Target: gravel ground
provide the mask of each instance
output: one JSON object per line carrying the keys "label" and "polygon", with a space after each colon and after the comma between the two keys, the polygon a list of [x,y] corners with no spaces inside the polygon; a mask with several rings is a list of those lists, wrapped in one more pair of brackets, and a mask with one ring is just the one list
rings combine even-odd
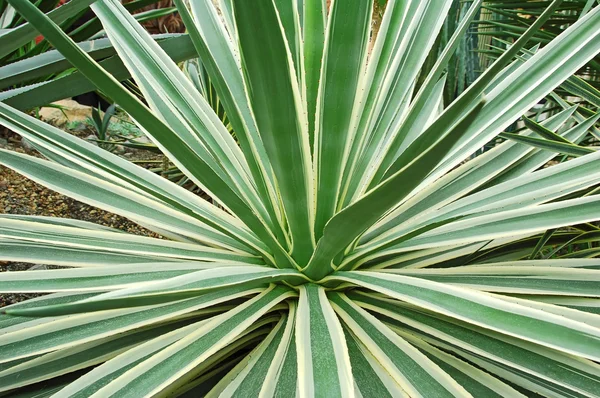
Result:
{"label": "gravel ground", "polygon": [[[158,237],[155,233],[149,231],[125,218],[85,204],[50,190],[5,167],[0,166],[0,213],[28,215],[35,215],[77,219],[91,222],[123,230],[134,234]],[[35,151],[23,147],[19,136],[11,132],[5,130],[0,132],[0,147],[35,156],[40,157]],[[19,302],[37,296],[33,294],[0,294],[0,307]],[[34,264],[7,262],[0,262],[0,272],[7,271],[18,271],[30,269]],[[129,159],[136,158],[146,159],[150,156],[156,156],[145,152],[129,154]]]}

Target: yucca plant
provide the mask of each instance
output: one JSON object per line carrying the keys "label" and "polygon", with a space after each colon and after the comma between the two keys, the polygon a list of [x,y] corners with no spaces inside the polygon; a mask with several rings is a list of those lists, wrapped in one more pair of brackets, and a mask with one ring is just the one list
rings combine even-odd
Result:
{"label": "yucca plant", "polygon": [[[528,259],[563,235],[540,241],[537,233],[558,228],[600,220],[600,198],[591,190],[600,183],[599,152],[594,152],[545,168],[556,152],[509,140],[467,162],[463,162],[600,52],[600,6],[595,8],[526,60],[518,52],[561,2],[555,0],[527,31],[454,102],[443,104],[444,68],[481,3],[474,3],[416,93],[415,84],[452,1],[388,1],[372,52],[368,53],[372,3],[364,0],[333,0],[328,13],[324,1],[223,0],[218,11],[210,0],[175,1],[198,55],[207,72],[236,135],[237,142],[185,74],[116,0],[99,0],[92,5],[117,52],[144,94],[147,106],[125,89],[29,2],[12,0],[11,4],[83,74],[130,115],[173,163],[212,198],[213,204],[144,169],[0,103],[0,122],[36,145],[49,161],[0,149],[0,163],[62,193],[126,217],[162,235],[163,239],[137,236],[76,220],[6,215],[0,216],[0,259],[69,267],[56,270],[0,273],[0,291],[50,293],[6,308],[0,320],[0,387],[10,396],[104,397],[185,396],[410,396],[437,397],[600,396],[599,260],[593,259]],[[576,144],[597,123],[600,114],[583,116],[581,108],[566,105],[562,113],[531,123]],[[520,136],[539,134],[526,128]]]}

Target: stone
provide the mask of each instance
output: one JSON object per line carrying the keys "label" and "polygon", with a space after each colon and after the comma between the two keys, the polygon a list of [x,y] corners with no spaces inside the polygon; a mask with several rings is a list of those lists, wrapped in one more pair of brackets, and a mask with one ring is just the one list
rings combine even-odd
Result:
{"label": "stone", "polygon": [[143,134],[138,137],[135,138],[136,143],[137,142],[149,144],[147,143],[152,143],[152,141],[145,135]]}
{"label": "stone", "polygon": [[34,149],[30,142],[25,138],[21,138],[21,143],[22,147],[26,149],[27,150],[32,150]]}
{"label": "stone", "polygon": [[85,137],[85,140],[89,142],[91,144],[98,147],[97,138],[94,134],[92,134]]}
{"label": "stone", "polygon": [[91,117],[91,112],[92,108],[88,106],[82,105],[71,99],[58,101],[53,103],[53,105],[62,106],[62,110],[57,108],[49,107],[42,107],[39,113],[40,119],[57,127],[63,127],[69,122],[86,122],[89,117]]}

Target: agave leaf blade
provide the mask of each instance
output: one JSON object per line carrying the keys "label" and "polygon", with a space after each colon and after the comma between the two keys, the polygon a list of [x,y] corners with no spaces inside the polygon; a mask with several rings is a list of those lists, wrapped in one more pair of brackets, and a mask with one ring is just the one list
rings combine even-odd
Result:
{"label": "agave leaf blade", "polygon": [[[310,149],[308,141],[306,116],[291,55],[275,5],[272,1],[263,2],[259,5],[240,0],[234,0],[235,19],[240,43],[240,51],[246,89],[254,116],[277,180],[291,238],[291,256],[301,265],[307,262],[314,248],[313,226],[314,218],[312,167]],[[271,65],[268,69],[264,67],[265,62]]]}
{"label": "agave leaf blade", "polygon": [[384,367],[369,351],[356,335],[351,332],[347,326],[344,326],[344,331],[352,368],[354,378],[359,393],[363,395],[370,393],[376,394],[379,397],[388,397],[399,396],[403,398],[408,398],[409,396],[392,377]]}
{"label": "agave leaf blade", "polygon": [[329,273],[335,267],[333,263],[334,257],[371,225],[381,217],[414,189],[418,182],[428,174],[447,153],[450,148],[481,108],[482,104],[479,104],[457,125],[449,129],[445,126],[440,126],[435,123],[429,127],[427,133],[422,135],[409,149],[402,158],[405,166],[394,175],[375,188],[358,201],[344,209],[330,220],[326,227],[324,235],[320,240],[309,264],[303,272],[313,279],[320,279]]}
{"label": "agave leaf blade", "polygon": [[414,306],[397,304],[395,300],[374,297],[371,293],[351,296],[360,306],[385,316],[389,326],[409,339],[409,334],[436,347],[441,348],[468,360],[475,359],[474,363],[493,373],[500,366],[504,371],[499,374],[508,380],[522,386],[525,379],[515,378],[515,373],[527,374],[532,381],[526,388],[536,384],[549,386],[550,390],[561,387],[569,391],[584,394],[595,394],[598,390],[598,365],[590,361],[576,360],[571,356],[547,348],[525,343],[519,339],[461,322],[457,322],[447,317],[432,316],[431,312],[424,312]]}
{"label": "agave leaf blade", "polygon": [[312,396],[317,393],[335,396],[354,397],[354,386],[350,361],[341,325],[322,287],[311,284],[300,286],[300,294],[296,322],[296,348],[298,359],[298,389],[301,396]]}
{"label": "agave leaf blade", "polygon": [[308,131],[309,142],[312,154],[314,149],[314,142],[315,122],[317,106],[317,100],[325,39],[325,31],[327,23],[327,7],[326,0],[302,0],[303,16],[303,25],[302,32],[304,44],[303,51],[303,62],[306,73],[304,81],[306,94],[305,95],[307,107]]}
{"label": "agave leaf blade", "polygon": [[593,347],[598,346],[594,343],[600,335],[600,330],[587,325],[538,310],[519,305],[469,289],[445,285],[418,278],[374,272],[351,272],[338,272],[327,280],[339,280],[353,283],[437,313],[475,325],[567,353],[594,360],[600,355]]}
{"label": "agave leaf blade", "polygon": [[165,279],[137,284],[114,291],[109,291],[88,300],[61,305],[36,308],[9,310],[8,314],[24,316],[49,316],[80,313],[158,304],[196,297],[213,292],[218,292],[229,287],[240,287],[250,288],[284,280],[296,283],[305,279],[295,271],[273,269],[265,267],[243,266],[226,266],[218,268],[213,267],[202,269]]}
{"label": "agave leaf blade", "polygon": [[390,373],[396,382],[411,396],[469,396],[469,394],[448,375],[415,348],[388,328],[374,317],[348,299],[344,294],[333,293],[330,297],[336,312],[371,353]]}
{"label": "agave leaf blade", "polygon": [[95,394],[107,396],[117,394],[124,397],[136,397],[158,393],[168,387],[173,381],[186,376],[186,374],[213,354],[224,348],[274,306],[278,303],[294,295],[289,289],[282,287],[274,287],[266,290],[258,296],[211,320],[204,325],[177,342],[138,364],[131,369],[102,388]]}
{"label": "agave leaf blade", "polygon": [[[249,289],[241,287],[236,287],[207,294],[200,297],[175,302],[167,304],[99,312],[68,317],[48,318],[47,322],[34,322],[26,327],[21,326],[10,332],[0,336],[0,345],[2,352],[0,359],[2,363],[17,359],[24,358],[46,353],[60,349],[67,348],[153,324],[178,318],[194,311],[200,311],[209,316],[223,311],[217,305],[233,299],[257,293],[262,289]],[[18,309],[15,305],[13,312]],[[22,311],[28,310],[23,307]]]}
{"label": "agave leaf blade", "polygon": [[331,5],[325,39],[325,43],[316,108],[314,157],[315,161],[316,196],[315,236],[317,240],[321,237],[326,223],[335,214],[341,187],[343,170],[354,135],[351,126],[354,108],[358,105],[360,97],[360,85],[366,64],[367,46],[371,28],[372,1],[338,1],[334,0]]}
{"label": "agave leaf blade", "polygon": [[[32,40],[34,40],[38,33],[34,24],[26,23],[1,35],[0,36],[0,57],[4,57],[23,45]],[[48,18],[58,24],[59,24],[74,16],[92,4],[96,0],[74,0],[48,13]]]}

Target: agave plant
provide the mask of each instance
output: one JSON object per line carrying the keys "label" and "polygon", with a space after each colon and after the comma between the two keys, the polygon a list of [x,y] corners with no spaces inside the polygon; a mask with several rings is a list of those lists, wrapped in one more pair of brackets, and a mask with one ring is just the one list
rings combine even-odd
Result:
{"label": "agave plant", "polygon": [[[210,0],[175,1],[194,47],[211,80],[236,135],[236,142],[194,84],[116,0],[98,0],[92,6],[120,57],[143,92],[147,106],[127,90],[28,1],[12,0],[13,6],[85,76],[125,110],[181,171],[211,197],[214,204],[144,169],[0,103],[0,122],[34,143],[49,161],[1,149],[1,163],[52,189],[126,217],[162,235],[163,239],[137,236],[76,220],[2,215],[0,226],[0,260],[60,265],[59,269],[0,274],[0,291],[50,293],[4,309],[0,322],[0,389],[12,395],[126,397],[161,396],[471,396],[600,396],[599,260],[593,259],[535,259],[552,239],[539,239],[537,234],[562,227],[578,226],[600,219],[600,199],[592,190],[600,183],[599,152],[592,151],[545,168],[557,152],[511,140],[464,162],[600,52],[600,6],[595,8],[526,60],[519,52],[561,2],[555,1],[455,102],[444,104],[445,67],[481,3],[476,0],[421,85],[415,83],[453,1],[388,1],[373,48],[369,54],[372,2],[363,0],[333,1],[328,12],[324,1],[223,0],[218,11]],[[563,111],[545,120],[531,120],[518,136],[555,135],[575,145],[600,119],[566,103]]]}
{"label": "agave plant", "polygon": [[[494,56],[502,52],[503,47],[502,40],[515,40],[544,10],[546,4],[535,1],[516,2],[500,0],[489,0],[484,2],[481,18],[477,23],[477,34],[481,35],[480,50],[483,54]],[[553,16],[546,21],[537,34],[532,37],[530,43],[547,43],[587,13],[595,4],[598,0],[574,0],[564,2],[560,5]],[[600,59],[597,55],[578,71],[578,74],[597,88],[599,87]],[[483,63],[489,62],[486,58],[482,58]],[[483,42],[491,47],[482,46]],[[573,92],[565,87],[566,92]]]}

